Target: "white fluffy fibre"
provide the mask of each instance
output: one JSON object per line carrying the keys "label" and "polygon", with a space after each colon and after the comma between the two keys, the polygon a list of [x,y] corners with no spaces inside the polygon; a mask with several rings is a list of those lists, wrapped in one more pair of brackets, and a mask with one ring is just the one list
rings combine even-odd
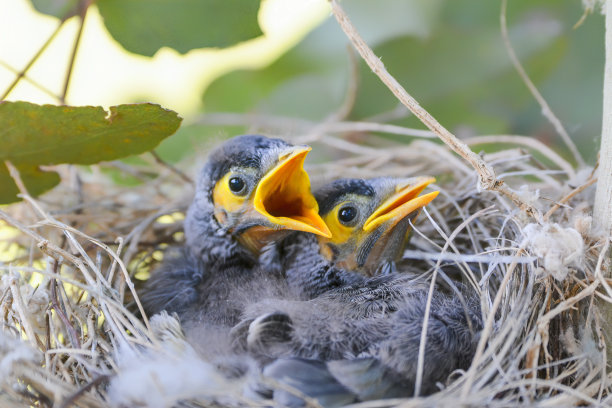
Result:
{"label": "white fluffy fibre", "polygon": [[600,11],[603,15],[604,14],[603,10],[603,6],[605,2],[605,0],[582,0],[583,7],[587,10],[591,11],[596,10]]}
{"label": "white fluffy fibre", "polygon": [[584,252],[584,242],[582,236],[576,229],[568,227],[566,228],[556,223],[546,223],[542,225],[534,223],[530,223],[523,230],[523,243],[529,252],[537,256],[541,260],[541,265],[545,271],[559,281],[565,280],[570,267],[578,267],[581,263]]}
{"label": "white fluffy fibre", "polygon": [[151,321],[153,329],[161,343],[161,348],[140,352],[126,346],[120,348],[116,357],[119,367],[118,374],[111,380],[108,391],[110,403],[115,407],[125,407],[144,406],[152,408],[163,408],[175,406],[179,401],[199,398],[209,400],[215,397],[227,396],[239,391],[241,384],[237,381],[231,381],[223,377],[213,365],[201,359],[196,352],[184,339],[177,319],[164,313],[153,317]]}
{"label": "white fluffy fibre", "polygon": [[36,364],[40,364],[41,357],[39,352],[31,347],[25,342],[17,338],[13,338],[5,331],[0,331],[0,382],[11,381],[14,377],[13,373],[15,365],[27,362],[32,362]]}

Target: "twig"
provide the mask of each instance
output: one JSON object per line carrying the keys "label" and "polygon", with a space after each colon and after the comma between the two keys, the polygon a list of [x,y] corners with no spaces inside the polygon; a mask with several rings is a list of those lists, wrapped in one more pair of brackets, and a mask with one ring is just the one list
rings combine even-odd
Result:
{"label": "twig", "polygon": [[66,20],[62,20],[55,29],[45,42],[30,60],[23,69],[19,72],[14,80],[5,91],[1,97],[0,96],[0,101],[6,99],[15,87],[25,75],[30,68],[38,59],[53,40],[59,32],[63,25]]}
{"label": "twig", "polygon": [[396,125],[370,122],[337,122],[328,124],[325,128],[326,131],[331,132],[377,132],[414,137],[431,139],[432,138],[437,138],[436,134],[430,131],[426,130],[409,128]]}
{"label": "twig", "polygon": [[[50,290],[51,294],[51,300],[52,306],[55,310],[60,319],[68,332],[71,343],[73,348],[80,349],[81,345],[76,331],[72,324],[64,312],[59,303],[57,293],[57,283],[56,279],[51,279],[51,286]],[[52,262],[52,270],[55,275],[58,275],[58,266],[59,264],[57,260],[51,258],[50,262]]]}
{"label": "twig", "polygon": [[348,117],[354,107],[357,97],[359,78],[359,63],[353,49],[347,46],[349,61],[350,73],[347,86],[346,94],[342,106],[325,120],[325,122],[337,122],[343,120]]}
{"label": "twig", "polygon": [[593,294],[599,285],[599,281],[595,281],[590,285],[571,298],[566,299],[558,304],[555,308],[548,312],[538,320],[537,324],[539,328],[549,324],[550,320],[561,313],[567,310],[576,303],[582,299]]}
{"label": "twig", "polygon": [[77,400],[86,392],[92,388],[97,386],[103,383],[108,381],[111,377],[108,375],[99,375],[91,381],[70,396],[59,405],[59,408],[67,408],[76,403]]}
{"label": "twig", "polygon": [[325,119],[318,123],[309,130],[307,135],[300,140],[300,143],[310,143],[314,141],[319,140],[324,133],[326,125],[330,123],[335,123],[346,118],[353,109],[357,95],[358,87],[358,83],[359,67],[353,50],[349,47],[350,75],[348,81],[346,93],[342,104],[340,108],[328,115]]}
{"label": "twig", "polygon": [[506,18],[507,0],[502,0],[500,16],[501,33],[504,44],[508,54],[514,66],[522,80],[538,103],[541,107],[543,116],[549,120],[568,148],[571,152],[579,166],[585,166],[585,162],[574,143],[559,119],[557,118],[544,98],[530,79],[515,52],[511,44],[508,33]]}
{"label": "twig", "polygon": [[343,30],[367,64],[372,70],[402,103],[445,143],[455,152],[467,160],[478,173],[481,187],[486,190],[496,191],[511,199],[520,209],[539,220],[541,216],[536,208],[527,203],[514,192],[504,185],[503,181],[497,179],[493,169],[466,145],[440,124],[431,114],[421,107],[417,101],[389,74],[381,61],[373,52],[360,36],[344,11],[336,0],[331,0],[332,12]]}
{"label": "twig", "polygon": [[[280,128],[288,130],[299,129],[308,129],[317,125],[315,122],[297,118],[269,115],[259,115],[223,112],[202,114],[195,123],[202,124],[229,125],[252,125],[261,127]],[[422,138],[437,138],[436,134],[428,130],[409,128],[401,126],[383,123],[358,121],[341,121],[335,122],[325,123],[320,130],[328,132],[377,132]]]}
{"label": "twig", "polygon": [[[41,84],[24,74],[22,74],[22,79],[29,83],[33,86],[49,96],[59,101],[60,97],[56,94]],[[0,65],[17,76],[21,72],[0,59]]]}
{"label": "twig", "polygon": [[86,0],[79,2],[78,8],[80,8],[79,13],[79,27],[75,39],[71,53],[70,59],[67,68],[65,79],[62,92],[60,99],[61,104],[65,104],[74,65],[80,41],[82,37],[83,30],[87,12],[91,4],[95,0]]}
{"label": "twig", "polygon": [[17,279],[13,277],[10,281],[10,284],[9,284],[12,295],[17,307],[16,308],[20,316],[23,329],[28,339],[33,347],[37,348],[36,338],[35,334],[22,298],[19,287],[17,285]]}
{"label": "twig", "polygon": [[576,174],[572,166],[553,150],[538,140],[531,137],[516,135],[487,135],[469,138],[464,141],[469,145],[496,143],[494,144],[507,143],[515,145],[523,145],[535,150],[545,156],[565,172],[570,179],[574,178]]}
{"label": "twig", "polygon": [[573,190],[567,195],[557,202],[544,216],[544,221],[548,221],[548,220],[556,210],[573,198],[575,196],[583,191],[596,182],[597,182],[597,178],[591,178],[590,180],[578,187]]}
{"label": "twig", "polygon": [[159,156],[155,150],[151,150],[150,153],[154,159],[156,163],[157,163],[174,173],[186,182],[192,185],[192,186],[195,185],[194,181],[188,176],[177,168],[171,165],[165,161]]}

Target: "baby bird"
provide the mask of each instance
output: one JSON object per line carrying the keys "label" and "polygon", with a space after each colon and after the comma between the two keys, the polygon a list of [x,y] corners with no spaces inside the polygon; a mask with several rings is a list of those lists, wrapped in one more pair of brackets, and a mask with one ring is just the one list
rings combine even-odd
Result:
{"label": "baby bird", "polygon": [[[402,254],[409,237],[412,222],[423,207],[436,197],[437,192],[418,196],[433,179],[423,178],[408,180],[378,178],[369,180],[347,179],[335,181],[315,193],[320,207],[320,213],[332,233],[332,237],[316,237],[297,234],[288,238],[281,248],[287,279],[292,287],[302,291],[304,301],[264,300],[249,307],[244,321],[237,327],[247,327],[245,344],[250,353],[265,363],[274,361],[264,369],[264,374],[293,387],[324,404],[345,403],[376,398],[413,395],[417,360],[429,284],[421,277],[395,272],[394,263]],[[481,324],[479,305],[474,296],[452,296],[436,291],[432,299],[425,353],[426,361],[421,392],[425,394],[435,391],[437,382],[442,381],[455,369],[467,367],[471,361]],[[284,405],[301,405],[300,400],[281,390],[276,390],[273,397]],[[234,334],[240,335],[241,329],[235,329]]]}
{"label": "baby bird", "polygon": [[[395,269],[395,262],[400,259],[412,232],[412,223],[417,217],[422,209],[438,195],[437,191],[419,196],[427,186],[436,180],[429,177],[420,177],[405,179],[383,177],[366,180],[360,179],[339,179],[316,191],[315,195],[320,208],[320,213],[332,233],[332,237],[315,237],[296,233],[283,244],[283,258],[288,280],[291,286],[308,298],[313,298],[333,288],[353,284],[365,282],[367,277],[391,274]],[[305,252],[313,255],[306,258],[301,255]]]}
{"label": "baby bird", "polygon": [[256,135],[235,137],[226,142],[211,154],[199,177],[194,200],[189,208],[185,222],[186,245],[175,252],[167,252],[163,263],[151,276],[140,295],[146,312],[150,315],[164,310],[178,314],[187,338],[208,354],[215,353],[213,344],[227,344],[224,338],[232,326],[238,322],[245,305],[261,296],[270,296],[286,287],[274,245],[293,230],[330,237],[329,230],[318,214],[318,205],[310,190],[310,180],[302,165],[310,147],[293,146],[279,139],[272,139]]}

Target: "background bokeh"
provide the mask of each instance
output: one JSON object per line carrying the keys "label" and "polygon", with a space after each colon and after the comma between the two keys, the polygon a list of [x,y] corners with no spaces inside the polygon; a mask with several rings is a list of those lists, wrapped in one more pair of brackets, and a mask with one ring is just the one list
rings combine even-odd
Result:
{"label": "background bokeh", "polygon": [[[149,100],[175,110],[185,119],[180,130],[160,145],[156,152],[169,162],[182,162],[210,141],[249,130],[248,122],[239,116],[215,115],[220,112],[264,116],[287,120],[321,122],[342,107],[348,87],[357,85],[355,104],[346,120],[373,121],[423,128],[416,118],[410,116],[361,61],[351,63],[347,39],[331,16],[325,0],[265,0],[250,15],[245,11],[255,3],[235,1],[233,6],[246,12],[228,16],[213,7],[216,1],[157,1],[145,10],[139,1],[98,0],[88,10],[66,100],[67,104],[104,106]],[[446,127],[461,137],[496,134],[529,135],[542,141],[572,159],[514,69],[500,35],[500,1],[466,0],[346,0],[342,4],[367,42],[403,86]],[[511,42],[530,76],[565,126],[589,164],[595,162],[600,131],[603,75],[603,19],[598,10],[588,14],[579,0],[510,0],[507,15]],[[0,0],[0,91],[7,87],[58,25],[60,19],[37,12],[34,8],[58,15],[75,0]],[[26,78],[59,95],[78,28],[78,17],[69,17],[49,47],[29,70]],[[6,99],[58,104],[58,100],[24,79]],[[354,133],[346,136],[354,143],[379,144],[391,139],[409,143],[410,137]],[[217,49],[197,46],[227,34],[239,44]],[[206,2],[213,16],[196,17]],[[160,38],[167,36],[169,45],[159,48]],[[242,42],[260,30],[263,34]],[[350,73],[357,63],[358,75]]]}

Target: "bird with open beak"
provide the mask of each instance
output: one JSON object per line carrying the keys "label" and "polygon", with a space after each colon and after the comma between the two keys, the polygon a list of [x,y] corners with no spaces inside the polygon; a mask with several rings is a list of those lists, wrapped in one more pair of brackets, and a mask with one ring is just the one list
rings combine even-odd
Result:
{"label": "bird with open beak", "polygon": [[245,305],[261,297],[275,296],[286,287],[275,245],[293,231],[330,237],[330,231],[318,213],[318,205],[310,190],[310,180],[303,167],[304,160],[311,148],[304,146],[293,146],[279,139],[272,139],[256,135],[234,137],[211,153],[199,176],[194,200],[189,208],[185,222],[186,245],[175,251],[167,251],[164,261],[147,282],[140,295],[146,313],[153,314],[164,310],[177,313],[187,337],[197,344],[205,343],[202,338],[221,337],[204,345],[207,353],[215,353],[213,343],[223,344],[226,330],[238,322]]}
{"label": "bird with open beak", "polygon": [[[367,180],[361,179],[343,179],[337,180],[317,190],[315,194],[320,208],[320,214],[331,232],[331,237],[312,237],[297,235],[283,245],[284,254],[283,258],[289,283],[307,297],[313,297],[339,286],[351,283],[365,282],[366,278],[381,275],[387,275],[395,270],[395,262],[402,258],[403,251],[409,240],[413,229],[413,223],[423,208],[438,195],[438,190],[420,195],[435,179],[430,177],[398,178],[382,177]],[[304,260],[302,254],[308,245],[318,255]]]}
{"label": "bird with open beak", "polygon": [[[408,241],[413,222],[423,208],[437,196],[437,192],[420,195],[434,180],[430,178],[397,179],[391,178],[368,179],[339,179],[316,192],[321,214],[333,237],[318,237],[296,234],[283,243],[282,255],[286,274],[291,286],[302,293],[303,301],[264,300],[249,306],[243,322],[234,328],[233,334],[242,338],[237,343],[265,364],[271,362],[263,373],[300,391],[326,405],[342,404],[370,399],[412,395],[416,376],[416,366],[429,284],[423,277],[395,271],[394,262],[400,258]],[[421,391],[428,394],[454,370],[468,366],[482,325],[479,306],[474,296],[459,293],[451,295],[436,291],[432,297],[425,355],[427,361]],[[283,405],[299,405],[302,401],[277,388],[273,397]]]}

